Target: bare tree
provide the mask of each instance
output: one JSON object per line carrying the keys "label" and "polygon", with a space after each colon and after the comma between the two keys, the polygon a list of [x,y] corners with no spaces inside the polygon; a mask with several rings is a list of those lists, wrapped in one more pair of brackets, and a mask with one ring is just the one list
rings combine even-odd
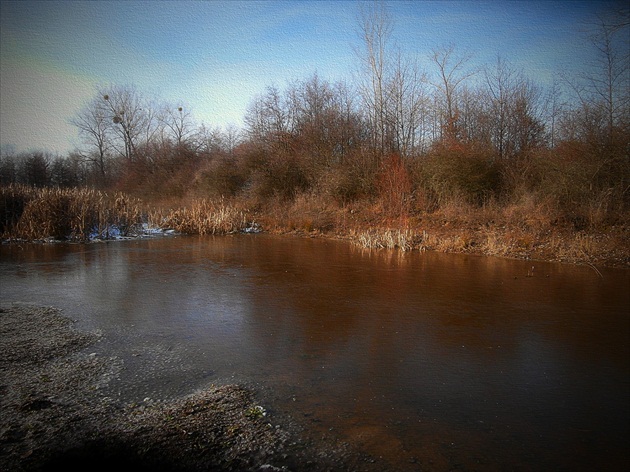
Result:
{"label": "bare tree", "polygon": [[37,187],[44,187],[48,185],[50,181],[50,167],[52,159],[51,155],[40,151],[33,152],[23,155],[22,178],[23,183]]}
{"label": "bare tree", "polygon": [[85,144],[91,149],[86,152],[80,152],[83,159],[92,163],[96,166],[101,176],[104,177],[106,170],[106,162],[109,157],[113,127],[113,123],[110,117],[109,112],[101,97],[96,97],[78,113],[75,117],[71,119],[71,123],[78,128],[79,134]]}
{"label": "bare tree", "polygon": [[333,153],[337,163],[343,163],[354,148],[359,147],[363,140],[363,124],[358,106],[358,98],[354,89],[344,82],[337,82],[334,86],[334,92],[335,108],[339,113],[337,126],[335,128],[337,134],[335,147]]}
{"label": "bare tree", "polygon": [[290,106],[287,105],[287,101],[276,86],[267,86],[265,94],[256,97],[250,104],[244,119],[249,137],[264,148],[276,151],[283,150],[287,150],[288,140],[288,136],[294,131],[293,126],[294,120],[290,119]]}
{"label": "bare tree", "polygon": [[[628,30],[630,14],[628,9],[619,13],[620,17],[614,17],[609,20],[600,18],[595,32],[591,34],[590,39],[598,53],[596,66],[602,72],[598,75],[593,75],[586,77],[589,92],[600,103],[603,108],[606,119],[608,140],[612,142],[615,126],[622,121],[627,121],[630,113],[630,44]],[[625,34],[620,44],[616,42],[616,35]]]}
{"label": "bare tree", "polygon": [[393,129],[395,150],[403,157],[413,155],[423,133],[422,127],[424,123],[428,105],[428,96],[425,88],[426,80],[426,74],[421,72],[416,62],[405,59],[399,51],[392,75],[388,83],[388,107],[387,114],[389,126]]}
{"label": "bare tree", "polygon": [[166,136],[178,149],[188,145],[191,138],[194,132],[194,123],[192,115],[189,109],[182,106],[174,106],[170,104],[165,104],[159,117],[159,121],[166,130]]}
{"label": "bare tree", "polygon": [[234,124],[230,123],[225,127],[224,134],[224,138],[225,146],[227,153],[232,157],[236,148],[242,141],[242,134],[239,128]]}
{"label": "bare tree", "polygon": [[393,23],[384,5],[379,3],[360,10],[360,15],[358,19],[359,33],[363,48],[356,51],[360,62],[360,90],[372,132],[372,147],[384,153],[389,146],[388,119],[387,121],[388,94],[387,85],[391,68],[389,61],[391,36],[393,29]]}
{"label": "bare tree", "polygon": [[115,126],[113,126],[114,134],[119,138],[112,142],[115,149],[130,162],[137,157],[137,150],[144,137],[144,143],[151,135],[151,128],[153,124],[153,112],[133,86],[114,86],[107,89],[100,89],[99,93],[108,117]]}
{"label": "bare tree", "polygon": [[226,146],[224,133],[222,131],[218,126],[211,128],[202,123],[192,139],[194,144],[193,146],[196,152],[204,154],[209,157],[225,152]]}
{"label": "bare tree", "polygon": [[334,151],[336,145],[339,122],[339,112],[333,87],[325,80],[320,79],[315,73],[311,78],[295,85],[288,91],[291,102],[292,113],[295,117],[297,134],[302,147],[302,151],[315,166],[327,166],[332,163]]}
{"label": "bare tree", "polygon": [[588,39],[597,53],[592,73],[584,73],[576,80],[571,77],[563,76],[564,81],[571,87],[578,99],[581,107],[579,125],[582,135],[591,139],[605,140],[610,146],[619,130],[627,133],[630,119],[630,44],[628,30],[630,23],[630,9],[618,10],[606,17],[599,17],[597,23],[589,25]]}
{"label": "bare tree", "polygon": [[8,144],[3,144],[0,148],[0,185],[6,185],[18,182],[17,181],[16,151],[14,145]]}
{"label": "bare tree", "polygon": [[547,140],[548,144],[551,148],[555,147],[559,136],[559,128],[558,123],[562,115],[566,108],[566,104],[562,98],[562,92],[558,80],[554,79],[553,83],[547,92],[544,98],[544,104],[543,108],[544,120],[546,124],[547,134]]}
{"label": "bare tree", "polygon": [[441,96],[443,103],[442,107],[444,115],[441,120],[444,136],[448,139],[456,139],[458,134],[457,126],[458,114],[458,91],[465,81],[476,73],[476,71],[467,69],[466,65],[470,59],[470,55],[456,55],[454,44],[438,49],[433,50],[430,60],[437,66],[437,71],[438,77],[432,83],[439,92]]}
{"label": "bare tree", "polygon": [[507,153],[508,141],[508,135],[509,109],[511,105],[514,81],[515,72],[507,62],[498,56],[496,67],[490,70],[486,68],[485,75],[490,106],[489,112],[494,119],[491,136],[494,145],[500,158],[504,158]]}
{"label": "bare tree", "polygon": [[490,115],[488,120],[491,124],[491,132],[490,137],[499,158],[513,157],[543,143],[544,128],[542,123],[543,111],[541,104],[541,89],[525,77],[522,73],[517,71],[505,60],[499,57],[495,69],[486,69],[485,74],[489,107],[487,111]]}

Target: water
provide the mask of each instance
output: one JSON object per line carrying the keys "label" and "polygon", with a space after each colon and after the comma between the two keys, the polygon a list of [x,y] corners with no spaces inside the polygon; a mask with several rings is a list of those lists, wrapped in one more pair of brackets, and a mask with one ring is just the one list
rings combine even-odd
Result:
{"label": "water", "polygon": [[[370,453],[389,470],[614,470],[628,464],[630,431],[630,270],[601,270],[601,275],[587,267],[470,256],[361,250],[344,242],[261,235],[240,235],[224,237],[180,237],[84,245],[13,245],[0,247],[0,295],[3,301],[19,300],[60,307],[86,329],[100,329],[106,337],[90,351],[123,358],[125,368],[109,390],[125,401],[174,397],[213,382],[244,382],[257,388],[272,417],[288,414],[308,425],[314,435],[334,435]],[[526,276],[534,264],[534,277]]]}

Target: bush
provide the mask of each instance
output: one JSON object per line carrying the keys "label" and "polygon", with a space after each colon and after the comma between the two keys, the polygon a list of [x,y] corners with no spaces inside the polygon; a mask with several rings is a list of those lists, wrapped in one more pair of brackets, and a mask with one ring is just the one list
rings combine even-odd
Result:
{"label": "bush", "polygon": [[267,162],[266,166],[256,168],[251,177],[251,188],[257,197],[265,199],[276,197],[286,201],[291,200],[299,193],[307,190],[312,185],[307,174],[302,167],[301,163],[297,158],[291,157],[272,156]]}
{"label": "bush", "polygon": [[332,167],[328,172],[322,174],[319,184],[321,194],[329,198],[337,204],[343,206],[356,201],[362,197],[366,196],[372,193],[372,179],[358,170],[360,168],[347,165]]}
{"label": "bush", "polygon": [[528,193],[535,196],[536,200],[543,202],[552,202],[559,213],[561,219],[579,229],[583,229],[590,225],[607,224],[614,224],[627,209],[628,182],[630,182],[630,164],[617,156],[604,154],[602,150],[593,150],[581,143],[564,142],[553,150],[541,151],[529,157],[521,166],[521,172],[513,171],[511,181],[515,190],[511,193],[515,201]]}
{"label": "bush", "polygon": [[417,164],[416,175],[420,182],[420,186],[434,195],[440,205],[453,200],[461,200],[474,205],[480,206],[492,198],[500,196],[502,189],[502,181],[501,166],[499,162],[491,157],[489,153],[473,148],[445,148],[441,147],[434,150],[426,157],[421,159]]}
{"label": "bush", "polygon": [[392,218],[402,218],[408,216],[410,205],[410,201],[412,190],[411,180],[407,169],[399,154],[392,154],[382,161],[377,177],[377,187],[384,211]]}
{"label": "bush", "polygon": [[195,186],[198,193],[205,196],[212,198],[231,197],[236,195],[242,188],[246,180],[244,173],[239,169],[234,160],[226,157],[214,159],[199,171],[195,179]]}

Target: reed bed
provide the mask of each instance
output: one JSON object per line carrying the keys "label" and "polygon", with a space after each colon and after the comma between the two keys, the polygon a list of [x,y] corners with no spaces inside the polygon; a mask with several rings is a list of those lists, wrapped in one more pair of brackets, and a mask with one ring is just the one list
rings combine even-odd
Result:
{"label": "reed bed", "polygon": [[83,188],[36,188],[20,185],[0,186],[0,234],[3,240],[19,239],[24,240],[65,240],[81,242],[94,238],[107,238],[115,234],[120,236],[133,235],[142,228],[143,214],[141,202],[119,192],[109,194],[98,190]]}
{"label": "reed bed", "polygon": [[108,193],[92,189],[35,188],[21,185],[0,186],[0,237],[4,240],[61,240],[81,242],[93,239],[107,239],[120,236],[137,236],[143,233],[144,224],[162,229],[170,229],[187,234],[227,234],[244,230],[248,226],[245,213],[233,206],[221,201],[196,200],[188,207],[166,210],[147,210],[141,200],[129,196],[120,192]]}
{"label": "reed bed", "polygon": [[169,227],[180,233],[207,235],[229,234],[245,230],[248,225],[245,213],[234,206],[226,203],[222,200],[217,202],[201,199],[193,201],[191,205],[176,209],[172,209],[165,213],[158,212],[152,216],[152,221],[159,221],[160,227]]}

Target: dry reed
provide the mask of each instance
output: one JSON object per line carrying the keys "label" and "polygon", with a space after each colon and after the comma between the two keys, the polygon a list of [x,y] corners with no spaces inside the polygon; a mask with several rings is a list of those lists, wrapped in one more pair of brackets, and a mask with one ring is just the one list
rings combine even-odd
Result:
{"label": "dry reed", "polygon": [[237,208],[222,201],[215,202],[202,199],[193,201],[190,206],[172,210],[170,210],[165,214],[159,213],[153,214],[154,221],[160,221],[160,226],[171,228],[180,233],[205,235],[210,234],[214,235],[235,233],[244,230],[247,226],[247,219],[245,213]]}
{"label": "dry reed", "polygon": [[417,236],[413,231],[406,229],[388,229],[380,230],[372,229],[353,234],[352,241],[361,247],[366,248],[383,248],[392,249],[397,248],[403,251],[408,251],[416,248],[421,249],[424,247],[418,244],[422,239]]}
{"label": "dry reed", "polygon": [[21,185],[0,186],[0,235],[3,239],[84,241],[95,237],[106,238],[114,234],[123,236],[136,234],[141,228],[143,212],[140,201],[129,197],[119,192],[111,194],[92,189],[35,188]]}
{"label": "dry reed", "polygon": [[195,200],[190,206],[166,211],[146,211],[141,201],[119,192],[111,194],[92,189],[78,189],[38,188],[11,185],[0,188],[0,235],[2,239],[37,240],[56,240],[85,241],[96,238],[107,239],[113,236],[135,236],[141,234],[143,223],[188,234],[226,234],[244,230],[247,226],[247,220],[244,213],[233,206],[220,201]]}

